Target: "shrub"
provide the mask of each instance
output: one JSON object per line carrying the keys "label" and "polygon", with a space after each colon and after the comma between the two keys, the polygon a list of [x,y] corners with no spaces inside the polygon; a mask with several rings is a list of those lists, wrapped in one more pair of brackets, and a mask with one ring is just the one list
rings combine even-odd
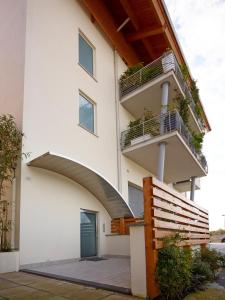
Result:
{"label": "shrub", "polygon": [[156,277],[158,281],[161,293],[162,299],[175,300],[182,299],[184,293],[188,286],[190,286],[192,278],[191,267],[191,251],[187,249],[184,249],[175,245],[176,241],[172,242],[166,243],[165,247],[159,250],[158,264],[157,266]]}
{"label": "shrub", "polygon": [[201,260],[204,262],[208,263],[213,273],[214,278],[215,276],[215,275],[218,270],[221,266],[220,259],[221,255],[215,250],[213,249],[205,248],[205,249],[201,251]]}

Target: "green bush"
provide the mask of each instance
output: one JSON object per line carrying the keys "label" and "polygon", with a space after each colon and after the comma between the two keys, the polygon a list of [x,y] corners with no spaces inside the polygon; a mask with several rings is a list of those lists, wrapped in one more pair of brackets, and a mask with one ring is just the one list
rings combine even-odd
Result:
{"label": "green bush", "polygon": [[191,268],[192,276],[191,289],[194,290],[198,289],[202,284],[208,281],[212,281],[214,279],[214,275],[213,271],[212,271],[209,263],[201,260],[201,256],[200,252],[197,254],[193,255],[192,265]]}
{"label": "green bush", "polygon": [[208,263],[213,273],[214,276],[214,278],[216,273],[221,266],[220,259],[221,255],[215,250],[213,249],[205,248],[205,249],[201,251],[201,260],[204,262]]}
{"label": "green bush", "polygon": [[161,294],[159,299],[174,300],[179,300],[191,292],[201,289],[204,283],[214,280],[216,273],[220,267],[225,267],[225,257],[215,250],[206,248],[200,251],[193,251],[178,246],[178,243],[183,239],[178,235],[163,240],[164,242],[164,248],[159,250],[158,261],[156,272],[156,278],[158,282]]}
{"label": "green bush", "polygon": [[156,277],[158,281],[161,293],[162,299],[175,300],[182,299],[184,293],[188,286],[190,286],[192,278],[191,267],[191,251],[187,249],[184,249],[175,245],[170,244],[159,250],[158,264],[157,266]]}

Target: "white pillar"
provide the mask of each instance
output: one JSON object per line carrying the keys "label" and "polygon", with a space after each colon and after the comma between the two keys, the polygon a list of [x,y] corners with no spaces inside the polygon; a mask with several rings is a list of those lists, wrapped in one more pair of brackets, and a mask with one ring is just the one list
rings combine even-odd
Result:
{"label": "white pillar", "polygon": [[169,88],[169,84],[171,83],[167,82],[164,82],[161,87],[162,89],[161,105],[161,114],[163,114],[167,112],[168,108],[168,102]]}
{"label": "white pillar", "polygon": [[[166,144],[165,142],[161,142],[159,145],[159,150],[158,165],[157,176],[160,181],[163,181],[164,179],[164,168],[165,162],[166,148]],[[162,88],[161,107],[161,115],[165,114],[167,111],[168,102],[169,90],[169,82],[164,82],[161,87]],[[163,134],[164,132],[164,122],[163,118],[160,118],[160,134]]]}
{"label": "white pillar", "polygon": [[191,187],[190,200],[194,201],[195,191],[195,183],[196,177],[191,177]]}

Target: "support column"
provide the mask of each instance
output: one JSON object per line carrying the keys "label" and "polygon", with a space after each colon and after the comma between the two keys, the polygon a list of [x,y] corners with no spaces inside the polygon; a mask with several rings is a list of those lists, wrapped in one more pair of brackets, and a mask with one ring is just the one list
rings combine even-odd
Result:
{"label": "support column", "polygon": [[191,177],[191,187],[190,200],[194,201],[195,191],[195,183],[196,177]]}
{"label": "support column", "polygon": [[[159,152],[158,165],[157,176],[160,181],[164,181],[164,170],[165,160],[166,148],[166,144],[165,142],[161,142],[160,144],[159,142]],[[161,113],[160,111],[161,116],[167,112],[169,91],[169,82],[164,82],[161,87],[162,89],[161,108]],[[163,134],[164,132],[164,120],[162,116],[160,119],[160,134]]]}

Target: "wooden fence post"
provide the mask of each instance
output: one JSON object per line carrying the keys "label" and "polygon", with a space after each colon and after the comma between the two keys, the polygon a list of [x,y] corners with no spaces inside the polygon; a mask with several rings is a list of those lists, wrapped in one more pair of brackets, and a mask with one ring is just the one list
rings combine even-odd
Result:
{"label": "wooden fence post", "polygon": [[160,294],[155,275],[156,271],[157,262],[158,256],[158,251],[154,249],[153,234],[153,211],[152,207],[153,201],[153,190],[152,177],[147,177],[149,178],[144,178],[143,182],[144,202],[144,215],[145,237],[145,241],[146,263],[146,280],[147,292],[147,296],[154,298],[158,296]]}

